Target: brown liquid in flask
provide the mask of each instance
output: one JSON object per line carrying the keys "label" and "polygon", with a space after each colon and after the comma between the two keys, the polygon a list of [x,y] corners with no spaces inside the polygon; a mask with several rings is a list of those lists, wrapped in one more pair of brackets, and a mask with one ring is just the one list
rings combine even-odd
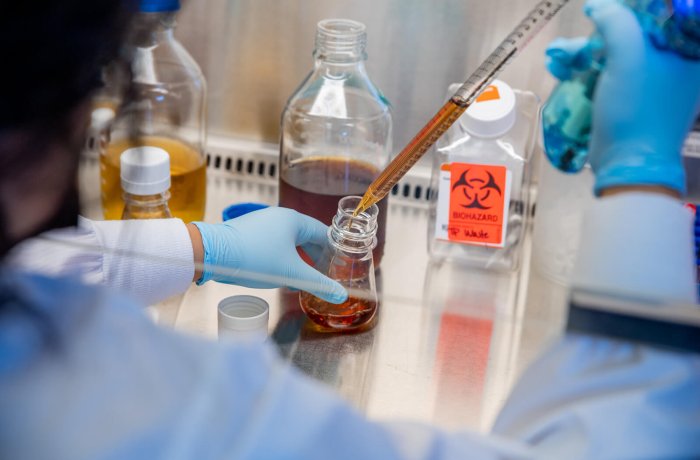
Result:
{"label": "brown liquid in flask", "polygon": [[331,304],[320,299],[308,293],[303,293],[299,296],[302,309],[313,322],[327,328],[342,330],[349,330],[354,329],[370,322],[376,314],[378,304],[376,300],[368,299],[362,299],[350,296],[344,303],[337,305]]}
{"label": "brown liquid in flask", "polygon": [[328,244],[317,263],[316,268],[348,289],[350,295],[346,301],[341,304],[331,304],[303,290],[300,294],[300,306],[312,322],[325,329],[344,331],[373,326],[371,322],[377,313],[378,303],[372,248],[377,229],[378,206],[374,205],[358,216],[351,215],[362,198],[358,196],[349,196],[340,200],[328,234]]}
{"label": "brown liquid in flask", "polygon": [[[281,168],[282,172],[280,179],[279,200],[279,206],[290,208],[315,218],[327,225],[331,225],[333,216],[337,213],[339,199],[351,195],[362,196],[375,178],[379,175],[380,171],[377,167],[368,163],[352,159],[340,157],[322,157],[318,156],[296,161],[287,168]],[[373,251],[374,263],[378,268],[384,252],[387,208],[387,199],[376,204],[379,208],[377,238],[377,245]]]}

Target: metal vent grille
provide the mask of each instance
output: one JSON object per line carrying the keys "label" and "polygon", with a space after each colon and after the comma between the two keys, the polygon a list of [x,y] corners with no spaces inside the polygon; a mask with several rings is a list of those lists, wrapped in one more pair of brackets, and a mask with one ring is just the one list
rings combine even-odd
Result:
{"label": "metal vent grille", "polygon": [[277,179],[277,162],[264,159],[258,159],[244,158],[240,156],[223,155],[208,153],[206,159],[208,168],[210,169],[226,171],[241,175],[254,176],[264,179]]}

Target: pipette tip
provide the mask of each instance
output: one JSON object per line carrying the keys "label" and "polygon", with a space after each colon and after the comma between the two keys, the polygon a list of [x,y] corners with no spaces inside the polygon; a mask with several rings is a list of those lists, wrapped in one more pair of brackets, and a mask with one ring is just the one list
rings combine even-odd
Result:
{"label": "pipette tip", "polygon": [[368,196],[368,194],[365,194],[360,201],[356,208],[353,212],[352,217],[356,217],[360,214],[365,211],[373,204],[371,201],[371,197]]}

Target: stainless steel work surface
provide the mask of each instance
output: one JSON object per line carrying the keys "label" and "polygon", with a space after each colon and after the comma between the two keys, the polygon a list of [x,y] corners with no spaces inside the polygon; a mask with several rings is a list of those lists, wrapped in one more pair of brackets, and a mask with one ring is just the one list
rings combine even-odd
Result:
{"label": "stainless steel work surface", "polygon": [[[315,331],[299,308],[297,293],[280,290],[256,290],[210,282],[203,286],[192,286],[185,295],[158,306],[160,321],[182,331],[217,339],[217,303],[224,297],[239,294],[252,294],[266,299],[270,305],[269,333],[281,354],[304,372],[336,389],[341,395],[372,418],[383,419],[406,418],[433,423],[446,428],[488,429],[517,377],[538,352],[561,331],[566,290],[529,271],[529,254],[519,274],[498,274],[430,262],[426,249],[427,209],[425,205],[396,200],[389,207],[386,251],[378,278],[381,300],[379,317],[375,328],[365,332],[352,334],[319,333]],[[221,210],[231,203],[252,201],[275,204],[277,196],[275,182],[268,179],[243,178],[221,170],[209,170],[207,220],[214,222],[221,221]]]}

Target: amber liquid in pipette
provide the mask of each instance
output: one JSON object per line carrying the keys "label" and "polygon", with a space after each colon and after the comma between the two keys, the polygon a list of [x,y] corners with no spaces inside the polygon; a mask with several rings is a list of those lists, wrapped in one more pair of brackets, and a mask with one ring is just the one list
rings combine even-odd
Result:
{"label": "amber liquid in pipette", "polygon": [[461,115],[498,74],[539,31],[558,13],[569,0],[542,0],[532,9],[518,25],[494,50],[467,80],[453,97],[446,103],[370,186],[353,213],[357,215],[386,196],[391,189],[437,140]]}
{"label": "amber liquid in pipette", "polygon": [[470,104],[462,103],[450,98],[411,141],[391,162],[369,186],[353,215],[356,216],[367,208],[383,199],[406,173],[449,128],[464,112]]}

